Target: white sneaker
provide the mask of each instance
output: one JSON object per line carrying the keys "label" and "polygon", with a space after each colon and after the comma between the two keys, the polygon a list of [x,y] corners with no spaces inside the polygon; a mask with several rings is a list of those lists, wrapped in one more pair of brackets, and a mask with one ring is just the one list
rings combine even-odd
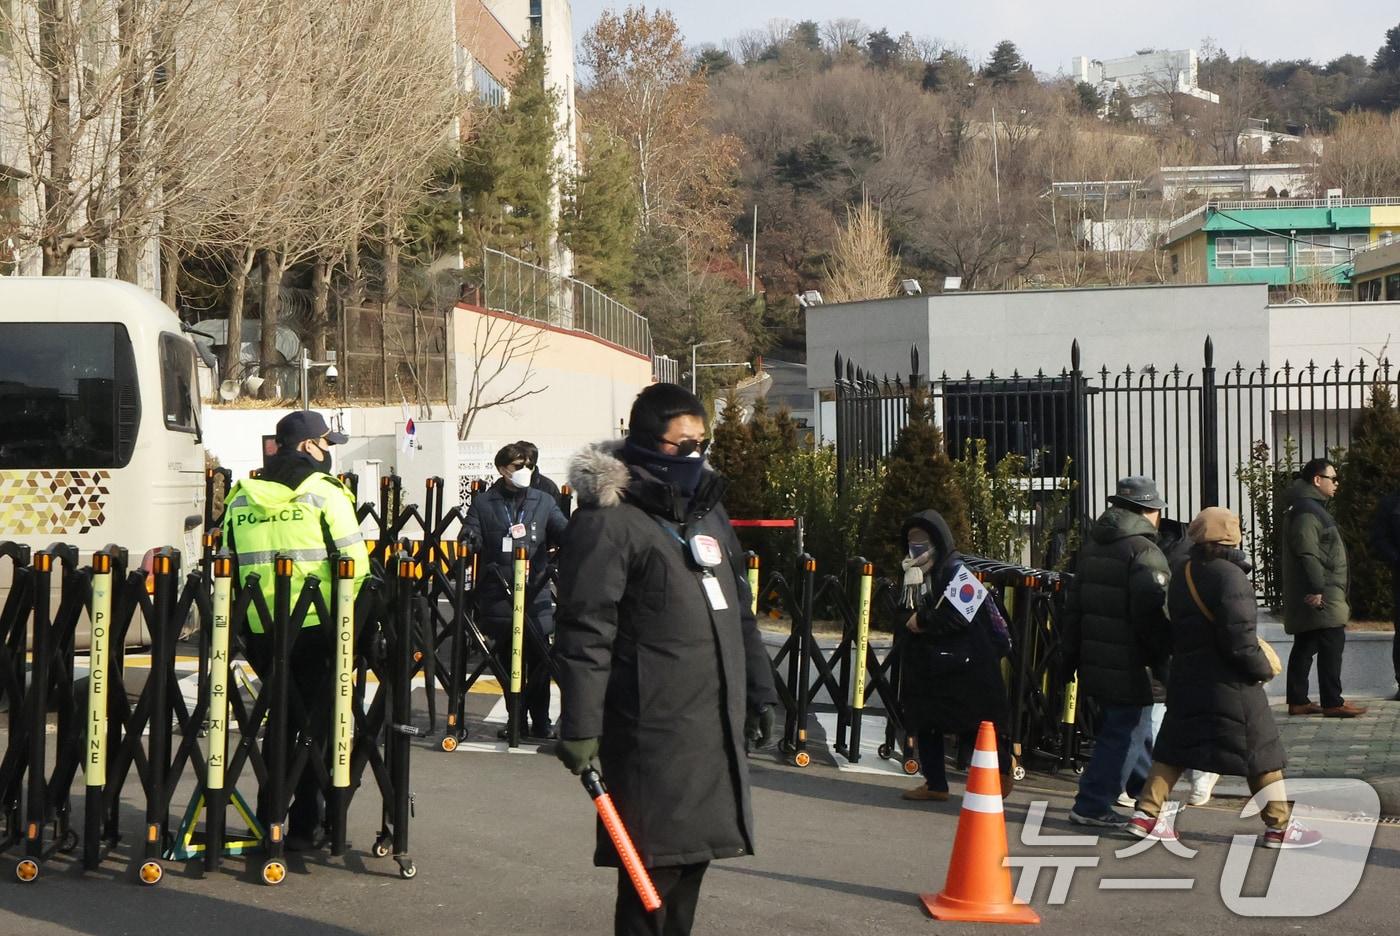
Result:
{"label": "white sneaker", "polygon": [[1124,791],[1118,797],[1116,801],[1118,806],[1126,808],[1136,808],[1136,800]]}
{"label": "white sneaker", "polygon": [[1219,774],[1204,772],[1195,772],[1191,784],[1191,790],[1187,801],[1190,806],[1202,806],[1208,803],[1212,798],[1213,790],[1220,778]]}

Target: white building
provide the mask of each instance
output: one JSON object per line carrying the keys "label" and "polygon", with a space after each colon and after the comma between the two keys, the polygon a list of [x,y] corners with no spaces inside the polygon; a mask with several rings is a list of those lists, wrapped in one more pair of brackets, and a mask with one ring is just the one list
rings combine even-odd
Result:
{"label": "white building", "polygon": [[1108,99],[1120,86],[1131,98],[1142,98],[1169,93],[1179,93],[1213,104],[1219,104],[1219,96],[1198,86],[1198,58],[1194,49],[1174,51],[1158,51],[1109,60],[1100,60],[1079,56],[1072,59],[1071,76],[1074,80],[1093,85]]}

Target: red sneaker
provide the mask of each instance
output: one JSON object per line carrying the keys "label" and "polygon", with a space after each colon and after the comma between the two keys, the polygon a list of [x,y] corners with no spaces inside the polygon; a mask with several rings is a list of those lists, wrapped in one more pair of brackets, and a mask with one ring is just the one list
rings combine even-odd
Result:
{"label": "red sneaker", "polygon": [[1126,828],[1129,833],[1139,839],[1149,839],[1161,841],[1177,841],[1178,837],[1174,828],[1170,823],[1162,822],[1159,818],[1150,816],[1141,811],[1136,811]]}
{"label": "red sneaker", "polygon": [[1321,843],[1322,837],[1318,831],[1311,829],[1296,821],[1291,821],[1284,829],[1270,829],[1265,832],[1262,843],[1264,847],[1276,849],[1293,849],[1313,847]]}

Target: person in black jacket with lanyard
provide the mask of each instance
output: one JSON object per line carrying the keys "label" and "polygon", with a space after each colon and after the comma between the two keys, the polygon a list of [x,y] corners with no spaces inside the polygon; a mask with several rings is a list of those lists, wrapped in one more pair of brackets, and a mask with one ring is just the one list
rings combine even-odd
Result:
{"label": "person in black jacket with lanyard", "polygon": [[[512,602],[510,592],[514,579],[513,556],[515,548],[525,546],[530,565],[527,589],[526,626],[545,639],[553,632],[553,600],[548,584],[548,550],[561,546],[567,523],[554,498],[531,487],[527,453],[519,443],[501,447],[494,461],[501,476],[490,488],[474,497],[464,523],[467,541],[479,556],[477,592],[483,632],[493,641],[496,656],[508,671],[511,651]],[[524,644],[524,672],[539,674],[523,688],[529,727],[522,733],[545,740],[555,735],[549,713],[549,674],[544,659],[527,634]],[[507,703],[512,703],[507,686]]]}
{"label": "person in black jacket with lanyard", "polygon": [[[664,902],[655,914],[645,910],[624,870],[619,873],[614,932],[682,936],[691,932],[702,879],[711,860],[751,855],[755,844],[746,759],[746,740],[763,747],[772,735],[776,702],[771,665],[754,620],[743,555],[721,501],[726,481],[706,466],[706,412],[697,397],[675,384],[650,385],[634,400],[626,442],[591,446],[572,458],[568,479],[579,499],[559,561],[559,628],[555,646],[563,698],[557,757],[577,775],[598,761],[622,819]],[[599,866],[619,867],[614,846],[600,823],[594,860]]]}

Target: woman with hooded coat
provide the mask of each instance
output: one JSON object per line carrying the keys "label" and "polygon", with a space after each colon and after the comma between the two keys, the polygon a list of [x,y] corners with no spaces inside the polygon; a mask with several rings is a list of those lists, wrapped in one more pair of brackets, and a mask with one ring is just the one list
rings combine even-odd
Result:
{"label": "woman with hooded coat", "polygon": [[1322,836],[1294,821],[1283,788],[1284,749],[1262,684],[1277,675],[1277,658],[1270,659],[1256,632],[1257,600],[1247,573],[1249,565],[1240,549],[1241,528],[1238,516],[1224,507],[1210,507],[1200,512],[1187,529],[1193,547],[1174,571],[1168,593],[1173,653],[1166,698],[1167,711],[1153,749],[1153,762],[1127,831],[1140,838],[1176,840],[1172,821],[1162,821],[1163,802],[1186,768],[1246,777],[1250,792],[1262,800],[1260,814],[1266,826],[1263,844],[1271,848],[1303,848],[1318,844]]}
{"label": "woman with hooded coat", "polygon": [[1006,623],[989,593],[983,598],[970,619],[946,597],[949,584],[964,566],[946,522],[937,511],[929,510],[909,517],[901,527],[901,547],[906,551],[903,606],[911,612],[904,626],[909,634],[901,639],[900,697],[906,731],[916,738],[919,760],[926,782],[902,794],[906,800],[946,801],[949,795],[944,760],[944,735],[957,734],[961,746],[969,747],[982,720],[997,724],[999,741],[998,759],[1004,796],[1011,792],[1011,757],[1004,731],[1009,706],[999,661],[1010,653],[1010,638]]}

